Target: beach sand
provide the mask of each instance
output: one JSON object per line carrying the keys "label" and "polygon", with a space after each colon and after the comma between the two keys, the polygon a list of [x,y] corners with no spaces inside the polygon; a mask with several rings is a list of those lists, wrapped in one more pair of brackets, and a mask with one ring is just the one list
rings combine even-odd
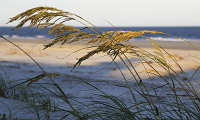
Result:
{"label": "beach sand", "polygon": [[[95,48],[85,48],[95,45],[84,45],[88,42],[85,41],[68,44],[61,46],[60,43],[53,46],[45,50],[43,50],[45,44],[49,43],[49,39],[45,41],[41,39],[9,39],[24,50],[38,62],[46,72],[58,72],[85,78],[85,79],[89,80],[95,84],[98,84],[98,88],[113,95],[118,96],[128,91],[128,88],[117,88],[107,83],[112,82],[116,84],[121,85],[125,84],[124,79],[113,62],[108,67],[104,68],[106,66],[113,60],[104,53],[100,53],[83,62],[80,66],[78,66],[72,71],[74,65],[77,61],[77,59],[83,56],[88,52]],[[25,78],[26,77],[30,78],[39,75],[43,73],[37,65],[25,54],[15,46],[9,43],[2,39],[0,39],[0,63],[9,77],[12,81]],[[167,54],[163,54],[169,66],[173,68],[177,73],[181,73],[182,69],[190,78],[194,72],[199,66],[200,51],[194,47],[185,42],[164,42],[158,41],[157,43],[164,48],[165,48],[168,53],[173,56],[182,68],[181,69],[177,65]],[[88,90],[86,89],[91,89],[86,85],[74,84],[73,88],[71,83],[73,79],[61,77],[55,80],[66,92],[70,90],[69,94],[76,93],[75,97],[82,101],[84,101],[93,98],[87,98]],[[149,76],[156,77],[156,74],[155,70],[150,67],[146,64],[141,64],[141,60],[134,56],[130,56],[131,63],[133,64],[142,79],[148,82]],[[130,44],[139,47],[153,54],[156,50],[150,41],[131,41]],[[128,81],[132,82],[133,86],[135,85],[133,77],[120,60],[121,59],[116,59],[116,61],[119,65],[122,71],[127,78]],[[164,69],[158,66],[149,59],[149,64],[155,67],[155,68],[160,74],[164,76],[168,74]],[[126,95],[123,95],[123,100],[128,101],[133,100],[130,94]],[[158,85],[166,84],[157,77],[154,82]],[[200,42],[191,42],[196,46],[200,48]],[[200,80],[200,77],[197,75],[192,78],[196,80]],[[199,93],[198,86],[195,84],[194,87]],[[4,73],[2,70],[0,73],[3,75]],[[100,83],[96,83],[97,81],[101,81],[101,85]],[[180,76],[184,77],[183,72]],[[163,90],[160,94],[164,95]],[[104,84],[102,81],[108,81]],[[0,100],[6,101],[4,98]],[[147,72],[152,73],[147,75]],[[139,95],[137,99],[140,99]],[[15,115],[17,117],[23,117]],[[79,50],[83,48],[86,49]],[[74,53],[74,51],[78,51]]]}
{"label": "beach sand", "polygon": [[[51,47],[44,50],[43,51],[44,45],[48,44],[50,40],[36,39],[9,39],[24,50],[40,64],[51,65],[71,66],[72,67],[77,61],[77,59],[83,56],[88,52],[96,48],[86,48],[95,45],[95,44],[90,45],[86,45],[87,41],[73,42],[75,43],[60,45],[60,43],[59,43]],[[199,50],[193,46],[185,42],[165,42],[157,41],[156,43],[158,44],[165,49],[170,54],[174,56],[184,70],[187,71],[194,69],[198,67],[198,62],[200,57]],[[34,63],[29,57],[16,47],[2,39],[0,39],[0,48],[1,46],[0,53],[0,59],[1,61],[5,61],[25,63]],[[81,66],[96,66],[98,70],[99,69],[107,64],[112,61],[112,59],[104,53],[99,53],[90,58],[85,61],[82,62]],[[128,43],[124,43],[126,44],[130,44],[141,48],[151,53],[153,53],[156,51],[153,46],[151,41],[131,41]],[[169,61],[169,65],[175,69],[176,70],[181,71],[167,54],[164,54],[166,60]],[[145,71],[142,64],[136,66],[137,70]],[[113,76],[120,77],[121,75],[118,76],[118,72],[114,71],[109,73]],[[131,58],[135,63],[139,62],[138,58],[137,57],[133,57]],[[200,48],[200,42],[192,42],[195,46]],[[157,67],[159,72],[163,73],[163,70]],[[114,64],[111,68],[114,69],[116,68]],[[148,68],[146,70],[153,71],[152,69]],[[125,68],[123,72],[128,72]],[[83,48],[85,48],[85,49],[81,50],[79,50]],[[116,61],[120,61],[118,58]],[[148,76],[144,75],[142,76],[146,77]],[[79,66],[76,67],[79,68]]]}

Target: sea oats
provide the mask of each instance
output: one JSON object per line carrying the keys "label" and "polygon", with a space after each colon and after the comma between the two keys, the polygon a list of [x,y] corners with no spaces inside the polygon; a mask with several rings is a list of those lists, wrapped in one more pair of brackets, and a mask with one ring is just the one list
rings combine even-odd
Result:
{"label": "sea oats", "polygon": [[99,35],[95,35],[96,37],[88,42],[87,44],[98,42],[101,43],[99,42],[105,41],[109,39],[109,35],[108,35],[106,33]]}
{"label": "sea oats", "polygon": [[64,10],[60,10],[52,7],[35,7],[37,8],[33,8],[26,11],[12,18],[9,19],[11,19],[8,23],[18,20],[22,19],[22,18],[31,16],[32,15],[37,12],[44,10],[58,11],[61,12]]}
{"label": "sea oats", "polygon": [[82,40],[86,38],[92,38],[92,36],[97,36],[95,34],[87,33],[82,32],[80,35],[78,35],[70,41],[68,43],[76,42],[77,41]]}
{"label": "sea oats", "polygon": [[[165,33],[154,31],[149,31],[145,30],[141,31],[125,31],[121,30],[102,32],[100,29],[81,17],[77,15],[51,7],[36,7],[20,14],[12,18],[8,23],[18,20],[22,20],[14,29],[21,27],[26,23],[30,22],[29,27],[35,26],[40,28],[53,27],[49,30],[49,34],[55,35],[54,40],[45,46],[45,49],[59,42],[63,42],[60,44],[75,42],[87,38],[91,38],[87,44],[99,42],[94,50],[90,51],[78,59],[77,63],[73,67],[73,69],[84,61],[98,53],[103,52],[112,58],[112,60],[105,68],[109,65],[114,62],[125,81],[122,85],[117,85],[113,87],[115,88],[118,86],[125,90],[127,87],[129,91],[121,92],[121,94],[116,97],[97,88],[99,80],[95,81],[81,78],[65,74],[53,73],[46,73],[42,68],[35,60],[19,47],[2,36],[0,36],[17,47],[30,57],[41,69],[44,73],[14,86],[18,86],[28,82],[27,87],[33,83],[48,76],[51,80],[51,83],[40,83],[35,85],[39,85],[47,91],[61,99],[63,103],[67,103],[71,109],[62,109],[61,111],[59,107],[55,109],[59,112],[65,112],[66,114],[61,115],[61,119],[84,119],[103,119],[101,118],[114,119],[198,119],[200,110],[198,105],[199,101],[198,93],[194,90],[199,86],[191,86],[194,81],[192,77],[196,74],[200,67],[198,66],[193,75],[190,72],[190,80],[184,72],[176,59],[183,59],[183,58],[171,55],[154,41],[143,34],[165,34],[182,40],[192,45],[192,44],[181,38]],[[98,97],[105,98],[109,102],[95,100],[89,101],[89,107],[85,107],[86,105],[74,98],[69,101],[65,92],[69,92],[59,86],[52,78],[59,75],[64,75],[71,78],[73,82],[82,83],[86,84],[92,88],[92,93],[98,93]],[[135,46],[129,44],[127,45],[123,44],[123,43],[140,36],[151,41],[156,51],[151,53]],[[87,27],[79,29],[72,26],[66,25],[67,21],[74,20]],[[167,62],[164,55],[168,55],[172,66],[172,61],[181,71],[181,76],[171,67]],[[132,95],[130,100],[128,100],[128,108],[125,100],[120,99],[127,93],[128,96]],[[127,72],[123,73],[125,67],[131,74],[131,82],[129,82],[126,76]],[[143,70],[149,77],[149,79],[141,79],[144,74],[140,74]],[[82,31],[86,28],[90,29],[94,33],[86,33]],[[41,109],[34,108],[39,119]],[[123,65],[118,64],[115,60],[116,57],[119,57]],[[114,80],[114,83],[110,80],[107,84],[120,84],[119,81]],[[135,68],[140,65],[142,64],[144,68],[139,71]],[[136,65],[129,59],[130,55],[132,59],[137,59]],[[161,94],[168,97],[170,99],[160,99]],[[165,77],[162,70],[168,73],[169,77]],[[78,105],[84,105],[82,109],[75,109],[78,108],[82,108]],[[54,103],[51,103],[47,106],[54,106]],[[45,113],[49,114],[49,112],[45,108]],[[45,119],[50,117],[45,114]],[[5,87],[6,91],[11,88]],[[152,75],[157,77],[152,79]],[[94,27],[99,31],[95,31]],[[77,106],[74,109],[73,105]],[[161,83],[157,84],[159,80]],[[180,88],[182,91],[178,91]],[[186,99],[187,96],[190,99]],[[91,111],[88,111],[91,107]],[[195,47],[200,50],[200,49],[193,45]],[[81,49],[74,52],[82,50]],[[159,67],[162,69],[157,69]],[[127,53],[129,53],[127,57]],[[101,83],[105,80],[101,81]],[[193,80],[193,82],[189,81]]]}
{"label": "sea oats", "polygon": [[36,82],[41,79],[47,76],[50,78],[52,78],[63,74],[57,73],[45,73],[47,74],[42,74],[35,77],[31,79],[30,78],[30,82],[24,87],[30,86],[33,82]]}
{"label": "sea oats", "polygon": [[[70,34],[67,34],[60,36],[52,41],[52,42],[47,45],[43,45],[46,47],[44,49],[48,48],[49,47],[50,47],[58,42],[60,42],[65,41],[65,42],[71,39],[76,36],[75,34],[69,35]],[[64,44],[64,43],[63,42],[63,44]]]}
{"label": "sea oats", "polygon": [[49,35],[50,33],[51,35],[52,31],[55,36],[56,38],[56,36],[64,33],[73,32],[81,32],[81,30],[76,28],[75,27],[62,24],[55,27],[57,28],[54,28],[54,25],[49,31]]}
{"label": "sea oats", "polygon": [[[167,34],[161,32],[155,31],[150,31],[146,30],[140,31],[121,31],[123,30],[112,31],[102,32],[99,28],[95,26],[91,23],[79,16],[75,14],[71,13],[51,7],[38,7],[31,9],[24,12],[12,18],[11,19],[8,23],[18,20],[22,20],[21,21],[17,26],[12,29],[15,29],[21,27],[30,20],[29,28],[30,27],[36,26],[40,28],[39,29],[48,27],[52,26],[50,30],[49,29],[49,34],[53,34],[55,36],[53,41],[46,45],[45,45],[44,49],[50,47],[59,42],[61,42],[61,45],[65,44],[66,42],[69,43],[75,42],[86,38],[91,38],[93,39],[89,40],[87,44],[99,42],[99,46],[95,50],[91,51],[87,54],[79,59],[77,63],[74,67],[79,64],[80,65],[82,61],[83,61],[100,52],[107,52],[108,55],[114,56],[117,54],[122,54],[128,52],[128,51],[139,55],[139,54],[150,57],[153,59],[158,60],[164,64],[166,64],[166,61],[163,55],[162,56],[162,51],[159,45],[156,44],[153,40],[149,38],[144,36],[144,34],[148,33],[149,34],[155,34],[159,33],[162,34]],[[145,37],[147,39],[151,40],[156,49],[155,53],[157,56],[152,55],[140,50],[136,52],[136,46],[126,45],[121,44],[139,36]],[[75,20],[80,23],[84,25],[92,31],[95,33],[90,33],[82,32],[83,29],[79,29],[72,26],[66,25],[65,24],[66,22],[71,20]],[[94,27],[102,33],[99,33],[92,28],[87,25],[88,24]],[[74,17],[81,19],[82,21],[75,19]],[[177,36],[172,36],[175,37]]]}
{"label": "sea oats", "polygon": [[55,24],[56,23],[41,23],[40,25],[39,23],[37,27],[39,27],[38,30],[46,28]]}
{"label": "sea oats", "polygon": [[[30,21],[29,27],[37,26],[38,24],[38,22],[41,26],[40,22],[44,20],[46,20],[46,22],[50,22],[48,21],[51,20],[56,17],[60,16],[61,17],[65,17],[69,19],[67,20],[71,20],[74,19],[68,16],[72,14],[67,14],[70,12],[64,12],[61,10],[55,8],[49,7],[37,7],[32,9],[31,9],[24,12],[12,18],[10,18],[10,21],[8,23],[18,20],[24,19],[17,25],[17,26],[12,29],[16,29],[23,26],[27,21]],[[50,13],[47,11],[53,11],[55,12],[50,12]],[[64,21],[66,21],[65,19]]]}

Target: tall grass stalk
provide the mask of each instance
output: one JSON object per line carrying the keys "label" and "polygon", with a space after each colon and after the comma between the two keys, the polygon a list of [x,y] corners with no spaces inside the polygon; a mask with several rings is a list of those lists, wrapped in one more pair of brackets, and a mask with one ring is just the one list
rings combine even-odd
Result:
{"label": "tall grass stalk", "polygon": [[[53,81],[52,76],[50,76],[51,74],[46,73],[38,63],[26,52],[21,48],[14,43],[4,37],[0,35],[0,37],[1,37],[15,46],[27,55],[30,59],[34,61],[39,68],[45,73],[41,75],[43,76],[40,75],[38,78],[38,76],[31,81],[30,84],[34,81],[37,81],[42,78],[46,76],[49,77],[49,78],[54,84],[58,89],[59,91],[62,95],[65,100],[70,106],[78,118],[79,118],[79,115],[73,107],[64,93],[60,87]],[[21,83],[16,86],[23,84],[24,82]],[[53,75],[57,75],[55,74],[57,73],[53,74]],[[28,83],[27,85],[29,85]],[[13,88],[12,86],[11,88]]]}

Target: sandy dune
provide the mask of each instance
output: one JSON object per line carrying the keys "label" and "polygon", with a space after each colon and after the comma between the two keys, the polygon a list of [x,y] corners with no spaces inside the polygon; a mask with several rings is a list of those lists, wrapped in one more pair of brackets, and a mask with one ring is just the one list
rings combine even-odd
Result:
{"label": "sandy dune", "polygon": [[[49,73],[54,72],[64,73],[84,78],[97,87],[105,92],[109,93],[115,96],[119,96],[124,101],[129,102],[133,99],[128,91],[130,91],[126,88],[116,87],[125,85],[124,79],[114,63],[107,66],[112,60],[109,56],[105,56],[105,53],[100,53],[85,61],[79,66],[77,66],[72,72],[73,65],[77,62],[77,58],[81,57],[94,48],[87,48],[85,47],[90,47],[85,45],[86,42],[81,42],[73,44],[67,44],[62,46],[58,44],[50,48],[43,50],[44,46],[42,46],[48,42],[42,43],[38,43],[43,40],[22,40],[12,39],[13,42],[24,50],[38,62],[45,71]],[[21,79],[34,77],[38,75],[42,74],[42,72],[29,57],[16,47],[9,43],[1,39],[0,46],[0,63],[6,73],[12,81]],[[196,69],[198,68],[200,55],[197,49],[183,42],[159,42],[160,45],[165,48],[169,54],[163,54],[169,66],[182,77],[184,78],[184,74],[182,73],[181,69],[186,73],[188,77],[191,77]],[[94,93],[95,90],[91,88],[87,85],[74,81],[74,79],[67,77],[61,76],[55,79],[56,83],[65,91],[68,96],[78,100],[82,102],[89,100],[96,99],[95,97],[87,95]],[[149,79],[148,80],[149,76],[155,77],[154,82],[155,86],[161,86],[166,83],[159,78],[157,78],[157,71],[162,75],[168,75],[165,69],[157,65],[153,60],[147,59],[147,63],[142,64],[139,58],[128,53],[128,55],[132,64],[135,68],[142,79],[142,80],[146,80],[146,84],[149,84],[148,87],[151,87]],[[14,104],[15,100],[11,100],[4,98],[0,97],[0,101],[4,102],[5,104],[0,104],[3,109],[0,110],[0,113],[10,114],[5,105],[6,103],[14,112],[13,117],[22,118],[21,114],[26,113],[23,111],[20,112],[14,107],[21,104],[26,105],[18,101],[17,100],[18,104]],[[123,73],[126,77],[132,87],[136,87],[137,86],[133,77],[120,60],[118,57],[116,61]],[[153,54],[154,54],[155,50],[150,42],[142,41],[134,41],[130,43],[140,47],[145,50]],[[164,88],[164,90],[160,90],[157,94],[162,99],[171,99],[166,97],[169,88]],[[194,80],[199,81],[200,79],[198,71],[196,76],[193,77]],[[198,84],[194,84],[194,89],[198,92],[200,92]],[[32,118],[33,113],[27,114],[26,118],[28,119]],[[138,101],[143,100],[142,97],[136,94]],[[172,59],[172,58],[180,64],[181,70],[177,65]],[[4,72],[0,70],[0,74],[4,77]],[[148,64],[153,66],[155,70],[148,66]],[[62,105],[67,103],[60,102],[59,105]],[[86,48],[81,51],[76,51],[82,48]],[[129,64],[127,60],[124,59],[125,63]],[[199,43],[195,43],[195,45],[199,46]],[[178,92],[182,92],[181,88]],[[53,112],[51,115],[54,116]],[[133,74],[137,76],[134,72]],[[73,53],[74,51],[78,52]],[[154,97],[153,93],[151,93]],[[67,105],[63,107],[67,107]],[[130,70],[134,71],[133,69]]]}

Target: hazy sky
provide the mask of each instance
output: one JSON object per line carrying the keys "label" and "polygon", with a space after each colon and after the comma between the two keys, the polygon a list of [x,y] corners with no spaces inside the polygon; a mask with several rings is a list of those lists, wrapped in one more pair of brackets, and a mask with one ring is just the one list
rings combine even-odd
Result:
{"label": "hazy sky", "polygon": [[[1,5],[0,10],[1,8],[0,16],[1,14],[0,21],[0,26],[13,26],[20,22],[16,22],[9,24],[5,24],[10,20],[8,19],[12,17],[31,8],[41,6],[46,6],[55,7],[81,16],[97,26],[110,26],[110,24],[103,19],[105,19],[110,22],[115,26],[200,26],[200,0],[0,0]],[[73,25],[78,26],[81,24],[75,23],[70,24]]]}

